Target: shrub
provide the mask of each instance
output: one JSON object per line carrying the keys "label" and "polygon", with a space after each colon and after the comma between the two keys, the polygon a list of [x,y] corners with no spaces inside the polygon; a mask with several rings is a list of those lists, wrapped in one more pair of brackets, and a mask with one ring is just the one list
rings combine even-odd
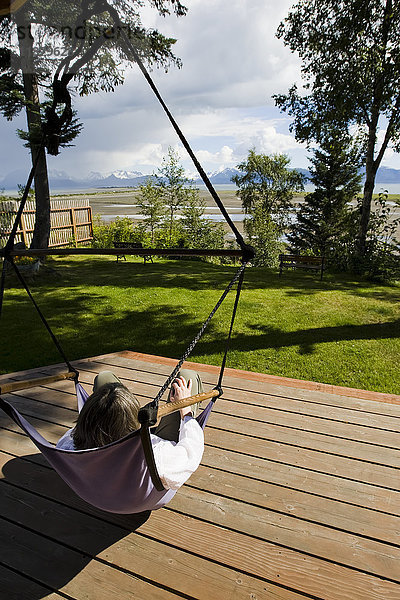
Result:
{"label": "shrub", "polygon": [[255,257],[252,261],[254,266],[258,266],[277,267],[279,262],[279,255],[283,250],[284,245],[281,239],[280,231],[278,227],[271,217],[267,210],[260,206],[258,206],[254,209],[251,217],[246,217],[244,224],[244,228],[248,238],[249,242],[253,247],[256,253]]}
{"label": "shrub", "polygon": [[393,219],[391,209],[387,202],[387,192],[379,194],[375,202],[375,209],[371,214],[364,255],[360,256],[357,251],[356,242],[361,212],[361,198],[358,202],[358,205],[349,217],[347,232],[332,251],[331,262],[339,270],[350,271],[376,281],[388,282],[400,279],[400,244],[396,236],[396,232],[400,219]]}
{"label": "shrub", "polygon": [[142,233],[137,227],[134,227],[133,223],[129,217],[117,217],[115,221],[107,223],[103,221],[100,215],[95,215],[93,225],[93,236],[92,247],[97,248],[112,248],[114,241],[136,242],[141,241]]}

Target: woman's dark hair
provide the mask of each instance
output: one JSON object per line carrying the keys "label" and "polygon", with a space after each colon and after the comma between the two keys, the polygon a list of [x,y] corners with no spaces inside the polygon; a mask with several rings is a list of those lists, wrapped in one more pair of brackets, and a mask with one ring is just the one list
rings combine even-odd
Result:
{"label": "woman's dark hair", "polygon": [[109,383],[102,386],[88,398],[79,415],[72,436],[76,450],[81,450],[103,446],[119,439],[139,428],[138,414],[140,406],[138,400],[126,387],[119,383]]}

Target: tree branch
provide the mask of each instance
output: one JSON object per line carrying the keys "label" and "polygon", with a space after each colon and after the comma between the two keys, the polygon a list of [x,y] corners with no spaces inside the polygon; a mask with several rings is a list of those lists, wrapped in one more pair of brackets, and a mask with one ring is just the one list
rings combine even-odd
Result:
{"label": "tree branch", "polygon": [[392,132],[396,118],[398,114],[400,107],[400,94],[399,94],[391,115],[383,143],[375,160],[374,161],[374,167],[376,170],[379,166],[382,160],[387,147],[392,135]]}

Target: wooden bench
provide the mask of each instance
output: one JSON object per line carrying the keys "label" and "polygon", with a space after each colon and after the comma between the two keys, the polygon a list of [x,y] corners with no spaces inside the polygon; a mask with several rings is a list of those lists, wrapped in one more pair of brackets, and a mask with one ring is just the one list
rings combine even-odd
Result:
{"label": "wooden bench", "polygon": [[283,268],[295,268],[306,269],[316,271],[320,271],[320,278],[322,281],[324,269],[324,257],[302,255],[286,254],[280,254],[279,258],[280,260],[280,264],[279,277],[281,277]]}
{"label": "wooden bench", "polygon": [[[129,242],[119,241],[115,241],[113,242],[114,248],[118,248],[141,249],[143,248],[143,244],[139,242]],[[153,262],[153,260],[151,255],[143,255],[144,264],[148,261]],[[117,262],[121,259],[126,260],[126,258],[125,254],[121,253],[116,255]]]}

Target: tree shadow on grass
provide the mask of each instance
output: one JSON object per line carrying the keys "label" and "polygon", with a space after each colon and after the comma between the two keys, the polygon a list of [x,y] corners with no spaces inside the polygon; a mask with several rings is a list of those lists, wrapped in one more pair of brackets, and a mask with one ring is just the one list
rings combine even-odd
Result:
{"label": "tree shadow on grass", "polygon": [[[207,263],[190,261],[177,261],[149,264],[135,262],[118,264],[113,261],[96,260],[92,262],[60,261],[61,280],[53,280],[49,274],[33,285],[32,291],[67,355],[71,360],[124,350],[132,350],[170,357],[179,357],[201,326],[235,269]],[[11,290],[6,291],[2,328],[9,342],[2,347],[1,370],[6,372],[60,362],[60,358],[27,295]],[[287,332],[260,324],[248,326],[255,334],[244,333],[234,337],[232,345],[237,351],[297,346],[303,354],[313,353],[317,344],[332,341],[360,339],[392,338],[398,336],[398,320],[381,324],[326,327]],[[322,291],[341,291],[389,303],[400,300],[398,289],[380,287],[378,291],[373,284],[361,284],[349,279],[320,281],[311,274],[288,274],[281,278],[267,269],[249,269],[244,289],[284,289],[287,296],[309,296]],[[228,298],[206,330],[211,335],[201,346],[201,354],[213,354],[223,352],[225,340],[219,321],[228,322],[232,301]],[[158,303],[156,288],[188,289],[193,295],[189,309],[184,304],[189,296],[180,305],[179,294],[171,294],[171,304]],[[207,292],[213,299],[208,307],[196,302],[196,294],[201,291]],[[113,300],[101,286],[111,286],[121,290],[124,295]],[[390,319],[392,315],[388,307],[383,305],[370,309]],[[154,304],[144,309],[140,308],[143,297],[146,305],[154,289]],[[246,299],[247,310],[251,311],[253,306],[250,295]],[[17,348],[17,357],[12,348]]]}
{"label": "tree shadow on grass", "polygon": [[[93,559],[111,546],[139,528],[150,516],[150,511],[133,515],[115,515],[94,509],[78,498],[52,469],[46,467],[42,456],[35,454],[11,459],[3,465],[3,479],[0,484],[0,502],[4,533],[9,539],[0,552],[2,564],[29,578],[16,593],[14,576],[2,579],[2,592],[4,597],[22,600],[38,600],[49,595],[49,590],[64,590],[68,595],[68,585]],[[104,571],[103,585],[107,586],[107,573],[103,565],[98,562],[97,577]],[[134,592],[134,578],[121,576],[127,582],[132,579],[131,591]]]}
{"label": "tree shadow on grass", "polygon": [[[45,294],[40,299],[41,308],[52,326],[69,358],[74,359],[123,350],[134,350],[163,356],[178,357],[197,333],[213,304],[205,312],[203,306],[201,317],[196,314],[196,295],[193,296],[193,310],[180,305],[158,304],[155,299],[154,305],[142,309],[133,303],[132,307],[116,309],[109,304],[107,295],[92,291],[87,294],[76,294],[73,288],[67,288],[58,298]],[[398,319],[386,322],[357,325],[345,325],[311,328],[288,332],[268,325],[249,323],[246,328],[254,331],[254,335],[246,333],[235,335],[231,346],[239,351],[298,346],[302,354],[311,354],[319,343],[349,340],[395,338],[400,335]],[[26,299],[27,310],[22,316],[26,320],[24,325],[21,318],[21,306],[16,303],[7,307],[7,312],[11,318],[13,335],[9,342],[37,357],[37,366],[59,362],[58,353],[54,352],[48,334],[36,315],[33,307],[27,308],[30,300]],[[208,339],[201,343],[201,354],[224,352],[225,334],[221,330],[220,322],[228,323],[232,307],[232,300],[228,298],[207,328]],[[18,366],[12,365],[11,371],[18,370]],[[52,313],[56,302],[57,314]],[[42,354],[36,355],[39,347]],[[216,292],[215,301],[220,296]],[[27,325],[30,333],[27,337]],[[218,340],[209,340],[218,336]],[[2,351],[7,354],[6,348]]]}
{"label": "tree shadow on grass", "polygon": [[[315,352],[319,344],[349,341],[386,339],[400,338],[400,320],[390,321],[391,322],[359,325],[341,325],[297,330],[288,332],[272,326],[248,324],[250,328],[257,332],[255,335],[239,334],[233,336],[231,348],[241,352],[299,346],[299,354],[311,354]],[[202,347],[202,351],[206,353],[215,351],[215,342],[206,342]]]}
{"label": "tree shadow on grass", "polygon": [[[82,356],[88,356],[121,350],[133,350],[161,356],[179,357],[202,326],[203,320],[190,313],[184,312],[179,308],[164,305],[155,307],[142,311],[136,308],[120,313],[117,319],[112,318],[106,319],[96,328],[92,328],[86,334],[81,330],[88,343],[88,352]],[[240,352],[298,346],[300,354],[312,354],[319,344],[346,341],[390,339],[400,338],[400,319],[378,323],[354,324],[319,327],[287,331],[274,326],[248,323],[245,328],[251,331],[233,335],[231,348]],[[193,352],[194,357],[198,352],[205,355],[222,354],[225,349],[231,305],[227,311],[221,308],[221,314],[227,330],[221,330],[221,318],[217,314],[209,324],[204,335]],[[75,337],[74,332],[65,332],[66,345],[72,349]],[[101,352],[92,351],[101,346]]]}

